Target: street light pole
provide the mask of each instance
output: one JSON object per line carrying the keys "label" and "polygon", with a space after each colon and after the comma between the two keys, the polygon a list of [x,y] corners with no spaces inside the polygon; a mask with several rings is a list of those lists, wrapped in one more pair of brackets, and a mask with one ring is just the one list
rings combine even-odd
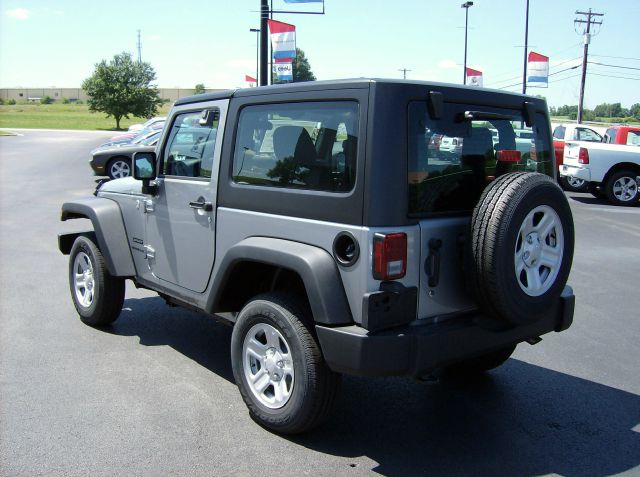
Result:
{"label": "street light pole", "polygon": [[266,86],[268,82],[268,22],[270,10],[268,0],[261,0],[261,5],[260,42],[260,71],[259,86]]}
{"label": "street light pole", "polygon": [[523,76],[522,95],[526,94],[527,67],[528,59],[528,37],[529,15],[529,0],[526,0],[526,10],[525,31],[524,54]]}
{"label": "street light pole", "polygon": [[469,7],[473,6],[473,1],[467,1],[461,5],[461,8],[465,8],[465,33],[464,56],[463,79],[463,85],[466,85],[466,80],[467,58],[467,49],[468,27],[468,13]]}
{"label": "street light pole", "polygon": [[255,32],[256,34],[256,87],[259,83],[259,53],[260,39],[259,34],[261,30],[259,29],[252,28],[251,27],[250,32]]}

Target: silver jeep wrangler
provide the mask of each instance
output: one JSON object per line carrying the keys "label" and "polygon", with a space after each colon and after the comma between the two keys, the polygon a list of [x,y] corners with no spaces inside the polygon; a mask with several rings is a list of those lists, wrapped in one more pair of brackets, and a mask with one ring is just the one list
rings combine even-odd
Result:
{"label": "silver jeep wrangler", "polygon": [[[83,323],[104,327],[117,319],[123,305],[126,279],[156,292],[169,303],[195,309],[233,325],[231,357],[235,380],[253,418],[264,427],[280,433],[298,433],[316,426],[329,414],[342,373],[365,376],[403,375],[424,378],[449,373],[479,373],[503,364],[520,342],[537,343],[541,334],[568,329],[573,319],[574,295],[566,284],[573,256],[574,236],[572,216],[566,198],[554,181],[554,155],[546,102],[535,97],[435,83],[360,79],[346,81],[314,82],[205,94],[177,100],[155,151],[135,154],[132,177],[102,183],[94,197],[62,204],[62,219],[89,218],[94,230],[58,236],[60,251],[70,255],[69,278],[72,299]],[[444,154],[438,149],[444,138],[457,146]],[[532,139],[523,141],[515,131],[530,130]]]}

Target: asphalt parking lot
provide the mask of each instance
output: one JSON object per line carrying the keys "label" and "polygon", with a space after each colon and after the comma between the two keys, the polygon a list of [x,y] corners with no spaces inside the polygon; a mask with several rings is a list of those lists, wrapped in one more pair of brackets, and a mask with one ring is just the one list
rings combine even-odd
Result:
{"label": "asphalt parking lot", "polygon": [[80,323],[70,298],[67,281],[67,258],[57,251],[57,233],[82,227],[80,221],[58,222],[63,201],[92,194],[96,180],[88,165],[88,151],[113,134],[101,132],[21,131],[22,136],[0,138],[0,461],[0,476],[62,475],[358,475],[372,472],[388,475],[470,475],[533,476],[555,474],[570,476],[640,475],[640,292],[640,207],[616,207],[586,194],[568,194],[576,225],[576,250],[570,282],[577,298],[574,326],[564,333],[548,335],[537,346],[520,345],[510,361],[481,380],[427,385],[408,379],[366,379],[346,377],[332,419],[312,434],[288,439],[265,431],[251,420],[234,383],[229,360],[230,329],[206,317],[168,306],[156,295],[127,286],[125,309],[110,331],[95,330]]}

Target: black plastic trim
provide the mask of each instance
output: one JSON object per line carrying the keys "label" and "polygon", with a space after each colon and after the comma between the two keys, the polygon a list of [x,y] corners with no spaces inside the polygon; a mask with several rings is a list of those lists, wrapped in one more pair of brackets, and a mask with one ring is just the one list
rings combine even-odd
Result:
{"label": "black plastic trim", "polygon": [[478,324],[486,319],[479,313],[465,315],[437,323],[415,324],[378,332],[372,332],[358,326],[329,327],[316,325],[316,330],[325,360],[333,371],[360,376],[421,376],[464,359],[471,358],[514,344],[538,337],[552,331],[566,330],[572,323],[575,298],[571,287],[565,287],[562,295],[555,306],[545,317],[534,323],[509,328],[493,329]]}
{"label": "black plastic trim", "polygon": [[354,323],[353,321],[342,281],[334,259],[328,252],[320,248],[306,244],[268,237],[251,237],[241,241],[227,251],[214,278],[213,290],[206,307],[207,311],[214,313],[218,311],[224,288],[235,266],[243,262],[256,262],[275,266],[296,272],[303,281],[315,322],[327,325],[342,325]]}
{"label": "black plastic trim", "polygon": [[[105,259],[108,271],[112,276],[127,277],[135,276],[135,269],[119,205],[114,200],[93,197],[72,202],[67,202],[62,205],[61,221],[79,218],[87,218],[91,220],[97,240],[97,245]],[[67,244],[67,239],[59,239],[59,243]]]}

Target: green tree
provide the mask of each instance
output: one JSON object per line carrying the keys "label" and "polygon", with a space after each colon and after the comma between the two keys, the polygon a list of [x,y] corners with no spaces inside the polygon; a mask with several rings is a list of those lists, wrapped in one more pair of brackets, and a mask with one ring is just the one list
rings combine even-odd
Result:
{"label": "green tree", "polygon": [[[293,75],[293,82],[315,81],[317,79],[311,69],[310,64],[303,50],[296,48],[296,58],[292,61]],[[272,83],[281,83],[284,81],[279,81],[274,73],[272,73]]]}
{"label": "green tree", "polygon": [[296,57],[293,62],[293,82],[315,81],[317,79],[311,70],[310,64],[303,50],[296,48]]}
{"label": "green tree", "polygon": [[197,94],[202,94],[206,92],[205,87],[205,85],[201,83],[197,83],[199,84],[196,84],[194,90],[194,94],[199,95]]}
{"label": "green tree", "polygon": [[635,118],[636,119],[640,120],[640,103],[634,103],[629,109],[629,115]]}
{"label": "green tree", "polygon": [[123,117],[127,119],[130,115],[142,117],[150,117],[157,114],[157,109],[163,102],[159,95],[157,86],[151,84],[156,78],[155,71],[149,63],[133,61],[130,53],[124,52],[114,56],[110,62],[103,60],[95,65],[95,70],[92,76],[83,81],[82,87],[90,98],[88,102],[90,112],[105,112],[108,117],[113,117],[116,121],[116,128],[120,130],[120,122]]}

